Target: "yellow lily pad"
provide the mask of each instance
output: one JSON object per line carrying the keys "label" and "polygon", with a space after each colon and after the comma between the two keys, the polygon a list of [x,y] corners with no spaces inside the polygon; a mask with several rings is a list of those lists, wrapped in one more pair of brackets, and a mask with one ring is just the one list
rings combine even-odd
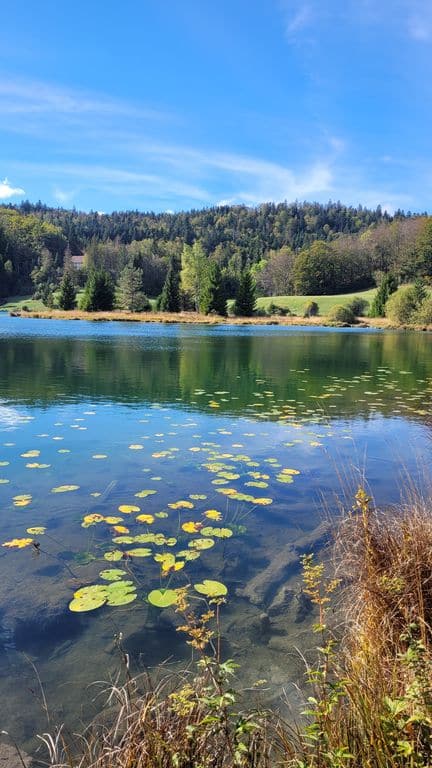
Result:
{"label": "yellow lily pad", "polygon": [[34,539],[30,538],[16,538],[10,541],[6,542],[5,541],[2,545],[3,547],[14,548],[23,548],[28,546],[32,544]]}
{"label": "yellow lily pad", "polygon": [[59,486],[52,489],[51,490],[52,493],[59,493],[70,492],[75,491],[79,489],[79,485],[61,485],[63,486]]}
{"label": "yellow lily pad", "polygon": [[136,517],[136,520],[139,522],[146,523],[150,525],[154,522],[155,518],[152,514],[141,514]]}

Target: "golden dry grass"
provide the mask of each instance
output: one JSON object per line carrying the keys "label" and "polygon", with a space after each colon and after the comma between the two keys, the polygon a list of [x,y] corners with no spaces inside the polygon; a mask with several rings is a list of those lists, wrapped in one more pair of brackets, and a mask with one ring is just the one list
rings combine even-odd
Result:
{"label": "golden dry grass", "polygon": [[[317,317],[305,318],[298,316],[292,316],[282,317],[278,316],[266,317],[230,317],[226,318],[214,315],[203,315],[192,312],[166,313],[158,312],[135,313],[122,310],[118,310],[103,312],[84,312],[80,310],[65,311],[56,309],[51,310],[19,311],[12,313],[14,316],[44,319],[102,321],[115,321],[122,322],[199,324],[212,325],[225,324],[242,326],[246,325],[263,326],[273,325],[286,326],[330,326],[334,324],[327,322],[326,317]],[[396,327],[384,318],[361,318],[360,322],[357,327],[388,328]]]}

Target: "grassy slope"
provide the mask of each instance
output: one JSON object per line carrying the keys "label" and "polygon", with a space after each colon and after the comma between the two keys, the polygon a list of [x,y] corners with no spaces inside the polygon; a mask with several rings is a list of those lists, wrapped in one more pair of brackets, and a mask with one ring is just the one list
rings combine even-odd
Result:
{"label": "grassy slope", "polygon": [[257,307],[264,309],[272,302],[281,307],[287,308],[293,313],[297,315],[302,315],[305,304],[311,301],[316,301],[318,305],[320,315],[327,315],[330,309],[334,306],[339,304],[346,305],[355,297],[360,297],[371,303],[376,292],[376,287],[365,291],[361,291],[354,293],[334,295],[310,296],[284,296],[262,297],[257,300]]}
{"label": "grassy slope", "polygon": [[6,299],[0,300],[0,311],[13,311],[22,310],[24,304],[29,310],[36,311],[45,309],[45,306],[41,300],[35,300],[28,296],[11,296]]}

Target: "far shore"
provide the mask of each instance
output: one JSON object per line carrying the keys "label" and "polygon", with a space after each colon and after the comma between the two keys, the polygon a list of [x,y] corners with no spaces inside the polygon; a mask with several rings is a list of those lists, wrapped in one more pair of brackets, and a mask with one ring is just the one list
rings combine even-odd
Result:
{"label": "far shore", "polygon": [[11,316],[15,317],[41,319],[100,321],[135,322],[148,323],[217,325],[260,326],[300,326],[373,328],[387,330],[407,330],[432,331],[432,326],[400,326],[396,325],[386,318],[358,318],[357,323],[353,325],[332,323],[324,316],[306,318],[292,315],[283,317],[279,316],[258,317],[224,317],[213,315],[203,315],[192,312],[168,313],[153,312],[137,313],[119,310],[100,312],[86,312],[79,310],[66,311],[57,309],[28,311],[20,310],[8,311]]}

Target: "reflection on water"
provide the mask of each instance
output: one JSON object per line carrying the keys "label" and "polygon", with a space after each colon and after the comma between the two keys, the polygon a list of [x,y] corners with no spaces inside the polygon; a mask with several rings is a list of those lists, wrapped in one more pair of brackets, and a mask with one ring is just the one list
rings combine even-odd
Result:
{"label": "reflection on water", "polygon": [[[363,473],[381,504],[398,501],[406,471],[420,488],[430,456],[428,421],[432,388],[429,335],[287,328],[221,328],[19,320],[0,317],[0,501],[2,542],[30,536],[28,529],[44,527],[46,532],[37,537],[39,548],[1,549],[0,616],[0,693],[3,703],[0,727],[11,731],[22,744],[44,725],[34,672],[28,660],[35,662],[55,716],[73,725],[86,716],[91,697],[85,686],[116,673],[119,659],[115,638],[121,633],[135,669],[167,659],[187,658],[188,652],[175,633],[175,613],[150,607],[145,598],[152,589],[214,578],[227,584],[230,599],[224,610],[225,651],[245,664],[244,681],[267,678],[274,696],[301,673],[301,663],[294,649],[308,644],[308,611],[298,588],[298,554],[323,542],[322,501],[331,512],[337,509],[336,494],[349,496]],[[119,516],[131,536],[158,533],[177,540],[174,546],[153,541],[132,545],[151,548],[151,556],[125,561],[138,585],[136,601],[122,607],[102,607],[91,613],[72,613],[67,608],[77,587],[98,582],[100,570],[117,564],[104,559],[107,552],[132,549],[130,542],[111,542],[119,534],[105,521],[83,528],[81,522],[90,515]],[[229,529],[233,536],[219,538],[204,528],[213,543],[176,573],[163,575],[154,554],[171,552],[180,561],[198,536],[182,528],[186,522]],[[133,504],[149,517],[143,522],[118,507]],[[54,487],[79,486],[73,491],[53,494]],[[220,521],[205,517],[209,509],[220,511]]]}

